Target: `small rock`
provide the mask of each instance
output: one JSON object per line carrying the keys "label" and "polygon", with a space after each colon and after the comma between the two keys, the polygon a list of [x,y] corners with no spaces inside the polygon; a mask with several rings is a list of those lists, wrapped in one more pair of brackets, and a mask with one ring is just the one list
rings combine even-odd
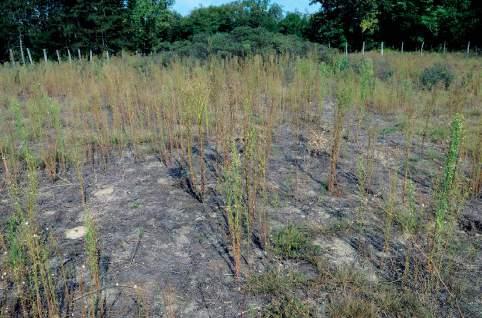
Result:
{"label": "small rock", "polygon": [[159,179],[158,177],[157,183],[161,185],[171,185],[171,183],[169,179],[169,178],[160,177]]}
{"label": "small rock", "polygon": [[307,196],[310,197],[316,197],[320,194],[319,193],[313,190],[309,190],[307,193]]}
{"label": "small rock", "polygon": [[99,198],[104,197],[110,196],[114,191],[114,188],[112,187],[106,187],[106,188],[99,190],[94,193],[94,196]]}
{"label": "small rock", "polygon": [[150,162],[146,164],[145,164],[144,168],[147,170],[154,169],[158,169],[162,168],[162,163],[158,161],[152,161],[154,162]]}
{"label": "small rock", "polygon": [[74,228],[66,230],[65,233],[65,237],[68,239],[78,239],[82,238],[85,234],[86,232],[86,228],[83,226],[79,226]]}
{"label": "small rock", "polygon": [[43,213],[47,216],[51,216],[55,214],[57,212],[53,210],[47,210]]}

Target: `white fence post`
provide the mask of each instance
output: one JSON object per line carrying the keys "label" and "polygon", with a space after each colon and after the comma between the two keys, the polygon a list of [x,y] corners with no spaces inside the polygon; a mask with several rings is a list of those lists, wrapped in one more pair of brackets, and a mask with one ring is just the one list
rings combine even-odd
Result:
{"label": "white fence post", "polygon": [[43,49],[43,54],[45,63],[47,63],[48,59],[47,61],[47,53],[46,49]]}
{"label": "white fence post", "polygon": [[10,60],[13,66],[14,65],[17,63],[15,63],[15,59],[14,54],[12,49],[9,49],[10,59]]}
{"label": "white fence post", "polygon": [[28,49],[30,48],[26,48],[27,53],[29,60],[30,64],[33,65],[33,62],[30,50]]}
{"label": "white fence post", "polygon": [[19,36],[19,42],[21,57],[23,66],[24,64],[25,66],[25,57],[23,49],[23,43],[21,33]]}

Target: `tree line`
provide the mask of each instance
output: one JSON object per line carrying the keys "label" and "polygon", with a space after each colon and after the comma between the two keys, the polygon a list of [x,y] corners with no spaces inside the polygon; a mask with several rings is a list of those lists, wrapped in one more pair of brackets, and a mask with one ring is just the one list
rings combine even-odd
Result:
{"label": "tree line", "polygon": [[408,49],[418,47],[423,41],[433,48],[444,44],[453,49],[460,49],[470,40],[474,46],[480,45],[480,37],[477,33],[482,29],[482,1],[476,0],[312,0],[321,5],[319,12],[310,15],[297,12],[283,12],[282,7],[268,0],[241,0],[221,5],[194,9],[188,16],[182,16],[172,9],[173,0],[1,0],[0,8],[0,60],[5,61],[9,56],[9,49],[18,51],[20,46],[30,49],[35,58],[41,58],[43,48],[50,52],[66,49],[99,52],[118,52],[122,49],[144,53],[165,51],[202,57],[213,52],[221,54],[245,54],[250,52],[281,51],[304,52],[310,41],[343,48],[347,42],[354,49],[359,49],[364,41],[368,49],[383,40],[388,46],[398,46],[403,41]]}

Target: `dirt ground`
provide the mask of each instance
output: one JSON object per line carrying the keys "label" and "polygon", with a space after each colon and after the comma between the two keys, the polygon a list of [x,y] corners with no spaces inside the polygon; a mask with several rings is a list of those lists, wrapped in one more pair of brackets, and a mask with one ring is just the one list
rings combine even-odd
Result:
{"label": "dirt ground", "polygon": [[[84,172],[87,206],[81,206],[79,186],[73,172],[54,183],[42,176],[39,201],[39,220],[43,230],[56,237],[63,258],[52,261],[72,267],[72,285],[85,267],[83,220],[87,212],[92,214],[99,230],[101,250],[101,272],[108,311],[113,316],[129,317],[137,315],[140,302],[147,308],[151,316],[160,317],[168,310],[175,310],[180,317],[243,317],[248,311],[265,306],[265,301],[246,292],[242,288],[246,273],[263,272],[270,268],[293,268],[308,274],[314,269],[301,261],[284,261],[264,251],[254,244],[243,255],[243,276],[239,281],[234,278],[226,224],[219,193],[216,188],[214,173],[210,171],[208,197],[201,203],[185,189],[182,172],[174,166],[166,168],[157,155],[150,154],[134,157],[129,150],[111,157],[106,164],[98,163],[86,165]],[[375,156],[375,173],[364,208],[360,211],[360,197],[357,191],[356,158],[363,152],[367,138],[367,131],[360,131],[358,138],[354,124],[346,132],[338,168],[339,195],[333,196],[327,193],[325,184],[329,170],[329,151],[310,152],[310,134],[314,131],[328,140],[331,136],[329,122],[332,115],[328,106],[321,127],[314,123],[298,131],[291,125],[283,124],[276,129],[268,171],[270,194],[268,202],[259,203],[268,210],[271,231],[275,231],[288,223],[308,225],[313,228],[337,228],[342,230],[321,231],[315,235],[313,243],[319,245],[324,255],[334,264],[352,264],[369,274],[373,282],[398,276],[404,268],[399,268],[399,273],[388,272],[385,264],[402,256],[383,253],[383,201],[387,188],[389,170],[395,171],[402,178],[400,155],[403,138],[400,131],[379,134]],[[474,290],[473,311],[482,310],[482,302],[476,291],[482,292],[482,197],[470,199],[459,221],[458,235],[472,244],[476,250],[475,262],[464,265],[460,270],[472,284]],[[421,204],[432,191],[431,180],[443,164],[443,156],[431,158],[422,157],[417,144],[412,155],[420,158],[413,162],[412,175],[419,195],[418,200]],[[394,126],[393,118],[373,116],[371,120],[384,132]],[[2,189],[0,212],[4,222],[9,212],[9,203],[5,189]],[[343,230],[343,225],[363,218],[363,231]],[[208,146],[206,159],[214,166],[215,152]],[[431,144],[427,146],[443,154],[442,145]],[[393,245],[405,245],[402,237],[396,237]],[[317,306],[322,310],[325,299],[317,299]],[[3,285],[0,293],[7,292]]]}

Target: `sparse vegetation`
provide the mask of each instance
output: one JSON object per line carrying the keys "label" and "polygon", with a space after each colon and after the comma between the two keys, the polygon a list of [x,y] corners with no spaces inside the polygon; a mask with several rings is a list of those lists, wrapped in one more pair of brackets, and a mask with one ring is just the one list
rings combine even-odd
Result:
{"label": "sparse vegetation", "polygon": [[[476,316],[482,307],[478,293],[482,282],[475,268],[480,261],[480,162],[480,58],[475,56],[399,53],[387,50],[382,58],[377,52],[341,56],[330,51],[308,51],[303,57],[284,54],[211,57],[201,60],[173,56],[169,60],[131,55],[78,63],[40,63],[28,67],[0,66],[0,134],[1,264],[0,301],[2,316],[49,317],[106,317],[122,315],[110,308],[115,306],[139,316],[165,315],[172,316],[212,311],[229,316],[251,314],[266,317],[401,317]],[[67,239],[66,227],[73,227],[77,236]],[[203,308],[191,299],[203,296]],[[125,274],[145,270],[143,276]]]}
{"label": "sparse vegetation", "polygon": [[431,89],[437,85],[443,86],[446,90],[448,88],[452,82],[454,77],[453,72],[447,64],[437,63],[433,65],[424,69],[420,76],[420,81],[423,87],[427,89]]}

